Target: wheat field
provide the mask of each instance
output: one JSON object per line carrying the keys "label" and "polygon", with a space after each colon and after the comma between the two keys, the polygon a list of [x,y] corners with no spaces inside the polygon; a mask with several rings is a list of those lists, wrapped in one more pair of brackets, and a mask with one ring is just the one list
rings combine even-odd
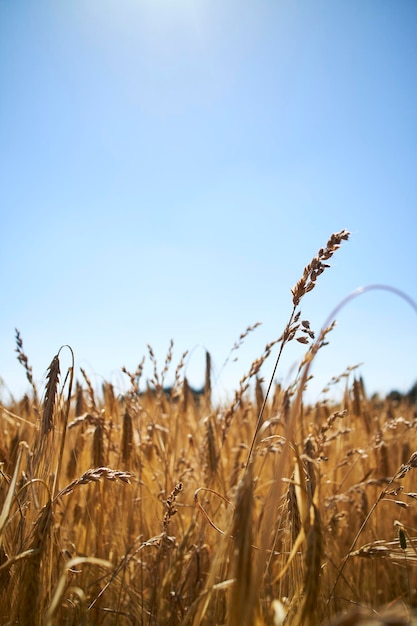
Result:
{"label": "wheat field", "polygon": [[[176,366],[172,362],[172,345],[160,367],[150,346],[148,356],[154,372],[150,381],[143,380],[143,360],[134,373],[123,369],[127,391],[118,394],[109,382],[95,390],[85,371],[61,371],[62,348],[50,362],[45,390],[38,390],[20,332],[16,332],[16,352],[32,390],[21,399],[1,403],[0,496],[0,623],[27,626],[82,625],[159,625],[298,626],[372,624],[411,624],[417,603],[417,536],[416,441],[417,411],[415,397],[367,397],[363,381],[349,368],[342,377],[344,392],[338,401],[323,400],[311,406],[302,399],[314,356],[331,337],[332,322],[316,334],[298,308],[349,233],[335,233],[306,267],[293,289],[289,320],[279,339],[268,344],[241,381],[230,402],[213,402],[210,356],[207,352],[204,390],[195,394],[184,376],[185,354]],[[277,385],[274,377],[282,352],[291,340],[305,344],[306,353],[293,383],[287,389]],[[260,370],[274,349],[279,351],[271,380],[261,381]],[[164,383],[169,370],[174,369],[174,383],[168,390]],[[255,327],[248,327],[239,338],[240,344]]]}

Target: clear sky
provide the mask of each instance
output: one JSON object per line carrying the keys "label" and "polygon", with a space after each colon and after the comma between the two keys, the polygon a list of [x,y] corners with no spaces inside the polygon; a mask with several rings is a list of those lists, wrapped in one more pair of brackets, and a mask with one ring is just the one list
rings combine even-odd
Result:
{"label": "clear sky", "polygon": [[[314,0],[76,0],[0,1],[0,180],[1,248],[0,377],[13,393],[20,395],[27,387],[24,371],[15,358],[14,327],[19,329],[40,387],[49,362],[63,343],[73,346],[77,368],[84,367],[97,386],[105,379],[122,384],[121,365],[134,370],[151,344],[162,368],[170,339],[174,338],[174,368],[186,348],[192,351],[185,371],[193,385],[203,383],[204,347],[211,352],[218,391],[232,391],[254,358],[262,354],[265,344],[281,334],[292,308],[290,290],[306,265],[333,232],[345,228],[353,233],[302,304],[302,314],[317,332],[336,305],[356,287],[372,283],[391,284],[417,300],[417,3],[413,0]],[[314,400],[331,377],[358,363],[368,391],[407,390],[417,379],[417,316],[409,305],[391,294],[373,291],[357,298],[339,313],[337,328],[315,362],[311,392]],[[289,344],[277,378],[288,383],[303,352],[302,345]],[[262,322],[237,352],[238,361],[221,368],[239,334],[256,321]],[[272,371],[274,353],[262,372],[267,379]]]}

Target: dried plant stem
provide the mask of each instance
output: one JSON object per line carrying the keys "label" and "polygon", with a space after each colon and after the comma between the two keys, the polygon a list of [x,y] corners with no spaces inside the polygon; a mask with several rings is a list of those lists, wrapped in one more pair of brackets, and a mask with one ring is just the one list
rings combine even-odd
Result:
{"label": "dried plant stem", "polygon": [[246,470],[247,470],[252,460],[254,450],[256,446],[258,438],[258,435],[262,425],[264,412],[273,384],[283,350],[286,342],[285,339],[286,333],[289,338],[289,331],[294,321],[297,307],[295,304],[294,306],[286,328],[287,334],[285,331],[280,346],[280,347],[269,382],[258,416],[248,454],[246,464]]}

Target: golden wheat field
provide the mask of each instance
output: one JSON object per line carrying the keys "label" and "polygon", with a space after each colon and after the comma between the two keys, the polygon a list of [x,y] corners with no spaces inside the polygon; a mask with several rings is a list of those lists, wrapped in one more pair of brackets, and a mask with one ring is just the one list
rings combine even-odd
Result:
{"label": "golden wheat field", "polygon": [[[143,361],[134,372],[122,371],[129,385],[121,396],[109,382],[95,390],[85,372],[61,371],[61,350],[50,362],[45,390],[37,389],[19,331],[16,335],[17,353],[32,392],[1,407],[0,488],[0,623],[27,626],[80,625],[161,625],[296,626],[412,623],[417,600],[417,409],[414,397],[367,398],[363,381],[348,370],[345,376],[345,392],[338,402],[324,400],[312,406],[303,403],[303,393],[314,356],[328,340],[332,324],[315,335],[307,319],[301,319],[299,305],[349,233],[335,233],[306,267],[292,291],[289,320],[279,339],[268,345],[241,381],[231,401],[220,403],[212,400],[210,354],[206,356],[205,390],[195,395],[184,377],[184,359],[173,365],[171,348],[164,363],[158,364],[150,347],[148,356],[153,366],[152,381],[143,380]],[[290,341],[305,343],[305,355],[293,384],[288,389],[258,377],[261,367],[275,345],[279,349],[276,365]],[[164,383],[169,367],[174,370],[174,383],[168,391]]]}

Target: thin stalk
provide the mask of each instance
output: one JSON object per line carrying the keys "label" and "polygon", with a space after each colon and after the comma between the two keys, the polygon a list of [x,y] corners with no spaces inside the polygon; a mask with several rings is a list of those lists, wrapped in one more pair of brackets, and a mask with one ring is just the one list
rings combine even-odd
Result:
{"label": "thin stalk", "polygon": [[257,443],[258,435],[263,422],[263,416],[265,409],[272,387],[280,360],[284,347],[287,342],[290,328],[294,320],[297,307],[298,306],[294,305],[291,315],[287,324],[285,332],[284,332],[279,351],[272,373],[262,405],[258,415],[254,433],[248,455],[245,470],[246,471],[251,463],[254,449]]}

